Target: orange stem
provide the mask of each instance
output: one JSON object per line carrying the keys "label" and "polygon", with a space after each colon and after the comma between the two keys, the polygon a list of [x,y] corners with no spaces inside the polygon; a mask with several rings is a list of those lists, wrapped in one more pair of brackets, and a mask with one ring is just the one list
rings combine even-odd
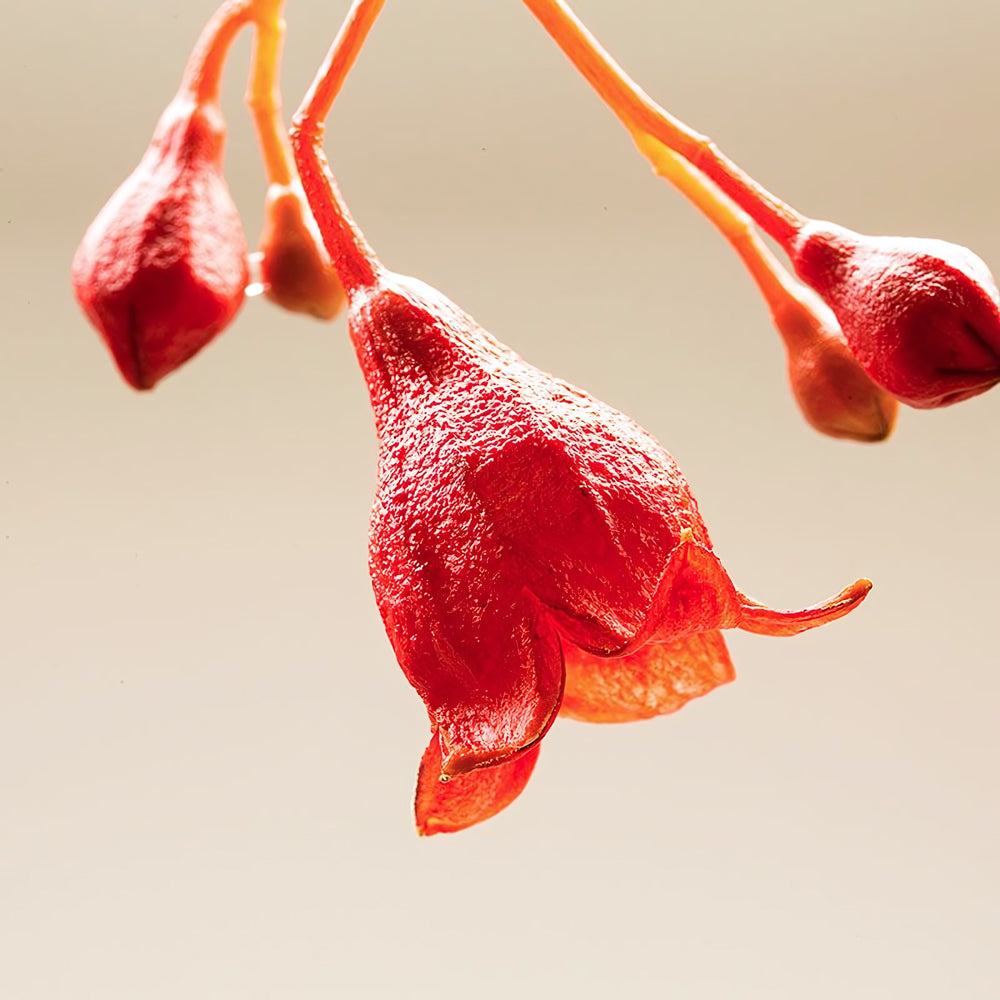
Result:
{"label": "orange stem", "polygon": [[285,23],[281,15],[284,0],[252,0],[253,14],[256,29],[253,49],[251,74],[245,99],[253,117],[269,183],[287,185],[293,180],[293,170],[287,134],[281,118],[281,98],[278,80],[281,54],[285,32]]}
{"label": "orange stem", "polygon": [[181,83],[180,92],[188,94],[197,106],[218,102],[222,70],[230,47],[237,34],[253,17],[253,0],[227,0],[216,11],[204,27],[187,61]]}
{"label": "orange stem", "polygon": [[697,132],[671,115],[649,97],[625,72],[582,23],[563,0],[522,0],[569,59],[629,131],[641,130],[648,133],[679,154],[708,177],[780,244],[786,246],[808,220],[761,186],[733,162],[723,155],[709,138]]}
{"label": "orange stem", "polygon": [[[823,320],[815,314],[810,291],[788,272],[760,238],[747,214],[731,204],[715,185],[696,170],[683,158],[646,133],[636,131],[633,137],[639,149],[652,164],[657,174],[669,181],[713,223],[740,257],[762,294],[777,321],[787,310],[806,311],[814,316],[817,327],[822,326]],[[778,330],[789,347],[802,346],[803,327],[801,323],[778,323]]]}
{"label": "orange stem", "polygon": [[341,88],[386,0],[355,0],[340,30],[293,120],[290,135],[296,163],[310,208],[321,232],[325,246],[342,285],[349,296],[376,284],[383,269],[377,257],[351,216],[337,185],[323,151],[324,123]]}

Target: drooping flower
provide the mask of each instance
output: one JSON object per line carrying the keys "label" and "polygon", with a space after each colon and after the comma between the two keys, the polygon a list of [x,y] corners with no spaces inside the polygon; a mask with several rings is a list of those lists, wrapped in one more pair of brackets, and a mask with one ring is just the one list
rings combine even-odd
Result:
{"label": "drooping flower", "polygon": [[229,324],[242,304],[248,279],[247,246],[240,218],[223,175],[225,124],[218,102],[218,77],[227,45],[248,14],[230,4],[223,6],[204,31],[188,65],[181,88],[160,117],[150,145],[135,171],[122,183],[88,229],[74,257],[71,282],[80,305],[103,338],[124,378],[136,389],[149,389],[199,351]]}
{"label": "drooping flower", "polygon": [[823,297],[835,314],[853,352],[872,379],[903,402],[916,408],[933,408],[953,404],[987,391],[1000,381],[1000,295],[985,263],[967,248],[935,239],[865,236],[831,223],[810,221],[789,243],[789,254],[798,274]]}
{"label": "drooping flower", "polygon": [[378,483],[370,527],[370,569],[375,597],[396,659],[428,710],[432,734],[420,766],[416,799],[417,825],[422,834],[462,829],[494,814],[515,799],[531,775],[540,741],[562,707],[577,718],[616,722],[664,713],[732,678],[732,667],[719,630],[732,627],[769,635],[792,635],[844,616],[865,598],[871,583],[861,579],[822,606],[784,613],[758,604],[737,591],[714,551],[691,492],[675,462],[651,435],[587,393],[534,368],[492,337],[446,296],[418,280],[392,273],[382,265],[349,215],[322,152],[322,122],[383,0],[356,0],[294,122],[291,139],[304,189],[333,265],[347,294],[350,335],[369,390],[378,436]]}
{"label": "drooping flower", "polygon": [[[686,481],[667,451],[627,417],[565,382],[538,371],[491,337],[446,297],[416,280],[381,271],[372,285],[351,295],[350,330],[370,390],[379,436],[379,480],[370,533],[371,573],[376,600],[401,667],[428,707],[433,733],[418,782],[418,826],[425,833],[474,823],[508,801],[531,771],[523,756],[540,741],[562,705],[574,718],[620,722],[669,712],[733,676],[720,628],[739,628],[763,634],[788,635],[834,620],[858,605],[871,585],[860,580],[828,603],[800,612],[778,612],[759,605],[736,590],[714,551]],[[467,777],[467,781],[440,790],[435,781]]]}

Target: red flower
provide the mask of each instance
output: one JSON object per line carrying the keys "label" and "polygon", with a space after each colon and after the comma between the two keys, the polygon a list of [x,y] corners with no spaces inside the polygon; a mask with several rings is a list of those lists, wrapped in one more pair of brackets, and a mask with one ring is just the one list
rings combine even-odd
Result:
{"label": "red flower", "polygon": [[[614,61],[563,0],[523,0],[548,33],[629,130],[679,154],[772,237],[790,257],[799,276],[821,295],[833,312],[852,352],[871,380],[901,402],[917,408],[943,407],[985,392],[1000,381],[1000,296],[986,264],[967,248],[937,240],[864,236],[839,226],[807,218],[767,190],[720,152],[715,143],[656,105]],[[833,417],[855,390],[868,394],[872,406],[844,410],[848,423],[833,428],[855,437],[854,415],[859,415],[864,438],[881,439],[876,422],[874,434],[865,434],[864,410],[874,415],[885,405],[868,391],[841,354],[825,375]],[[827,419],[822,407],[806,417],[823,431]]]}
{"label": "red flower", "polygon": [[170,104],[159,121],[150,146],[139,165],[108,202],[87,231],[72,264],[72,283],[80,305],[103,337],[125,379],[136,389],[148,389],[199,351],[228,324],[242,304],[248,279],[246,242],[239,216],[221,172],[225,130],[220,111],[214,104],[198,104],[183,95]]}
{"label": "red flower", "polygon": [[356,0],[293,124],[291,138],[302,183],[329,256],[347,295],[350,334],[370,392],[379,443],[378,484],[370,529],[370,568],[375,597],[397,660],[427,707],[433,735],[421,761],[416,798],[416,824],[422,834],[459,830],[493,815],[516,798],[531,775],[541,739],[562,707],[575,718],[606,722],[643,718],[671,711],[734,676],[720,628],[739,628],[764,634],[790,635],[841,617],[863,600],[872,585],[861,579],[826,604],[798,612],[773,611],[738,593],[715,554],[687,482],[659,443],[624,415],[526,363],[437,290],[384,268],[351,218],[322,153],[322,121],[379,10],[382,0]]}
{"label": "red flower", "polygon": [[787,245],[797,273],[823,297],[836,315],[850,347],[871,378],[903,402],[920,409],[948,405],[985,392],[1000,381],[1000,296],[986,263],[966,248],[939,240],[897,237],[869,237],[830,223],[808,222]]}
{"label": "red flower", "polygon": [[845,615],[865,597],[871,584],[861,580],[826,604],[794,614],[767,609],[738,593],[715,554],[689,488],[675,462],[652,437],[623,415],[576,388],[536,370],[490,336],[448,299],[419,281],[381,271],[374,286],[351,296],[350,329],[371,393],[379,436],[379,482],[371,526],[371,571],[376,600],[401,667],[427,705],[434,733],[418,781],[417,822],[422,833],[459,829],[492,815],[514,798],[530,774],[538,743],[559,711],[590,721],[625,721],[669,712],[734,676],[719,629],[732,627],[775,636],[793,634]]}

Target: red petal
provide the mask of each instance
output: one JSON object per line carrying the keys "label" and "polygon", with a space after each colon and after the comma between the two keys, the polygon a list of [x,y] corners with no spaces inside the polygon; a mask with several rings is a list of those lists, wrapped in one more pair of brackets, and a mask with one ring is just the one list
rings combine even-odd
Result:
{"label": "red petal", "polygon": [[[515,605],[509,617],[501,611],[500,617],[506,621],[507,631],[501,636],[480,631],[486,616],[481,614],[479,622],[469,619],[464,627],[469,636],[480,640],[475,656],[464,656],[431,626],[431,636],[442,668],[426,701],[440,734],[444,759],[441,772],[453,778],[473,769],[501,764],[539,741],[556,718],[563,688],[564,675],[560,645],[556,632],[545,616],[539,613],[523,616],[525,599],[520,609]],[[464,667],[464,676],[457,671]]]}
{"label": "red petal", "polygon": [[481,534],[463,545],[461,537],[453,541],[445,514],[438,521],[429,518],[404,526],[414,536],[427,525],[445,524],[449,531],[435,552],[432,542],[404,548],[396,540],[402,531],[392,532],[397,511],[387,505],[384,519],[378,520],[371,561],[373,585],[386,628],[401,667],[427,707],[433,728],[438,731],[444,756],[443,771],[451,777],[479,767],[498,764],[519,754],[541,738],[557,714],[563,686],[562,654],[557,632],[533,596],[518,590],[516,568],[504,564],[503,557]]}
{"label": "red petal", "polygon": [[774,636],[790,636],[829,623],[849,613],[866,598],[873,585],[868,579],[860,579],[827,602],[798,611],[790,612],[773,610],[757,603],[740,594],[743,613],[738,628],[752,633]]}
{"label": "red petal", "polygon": [[519,796],[531,775],[538,757],[539,747],[538,743],[516,758],[494,766],[479,768],[447,780],[442,780],[442,757],[438,734],[434,733],[422,757],[418,774],[415,798],[415,817],[418,833],[423,836],[459,831],[490,818],[505,808]]}
{"label": "red petal", "polygon": [[[569,386],[554,381],[536,387],[538,397],[527,413],[538,423],[531,434],[513,435],[470,468],[467,481],[488,514],[492,529],[521,563],[521,581],[549,610],[563,637],[600,655],[616,655],[628,646],[642,645],[668,616],[669,638],[730,624],[738,619],[734,588],[711,551],[708,537],[686,482],[674,462],[656,441],[621,414]],[[677,577],[676,597],[668,591]]]}
{"label": "red petal", "polygon": [[706,632],[716,629],[733,627],[739,619],[739,598],[734,586],[715,553],[688,536],[681,541],[671,554],[648,611],[646,621],[627,648],[633,650],[648,642],[671,642],[678,637]]}
{"label": "red petal", "polygon": [[722,633],[716,630],[697,634],[669,642],[648,644],[633,654],[615,658],[596,657],[568,644],[565,649],[566,685],[560,714],[582,721],[600,723],[636,721],[674,712],[688,702],[735,678],[735,674]]}

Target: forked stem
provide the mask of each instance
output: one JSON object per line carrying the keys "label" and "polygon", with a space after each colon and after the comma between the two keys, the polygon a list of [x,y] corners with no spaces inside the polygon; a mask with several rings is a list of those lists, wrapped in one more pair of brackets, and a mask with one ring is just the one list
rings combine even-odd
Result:
{"label": "forked stem", "polygon": [[342,26],[292,122],[290,133],[296,163],[311,211],[319,227],[327,252],[345,290],[349,296],[376,284],[383,267],[351,216],[337,185],[323,151],[324,123],[341,88],[386,0],[354,0]]}
{"label": "forked stem", "polygon": [[786,246],[808,220],[761,186],[733,162],[723,155],[709,138],[695,131],[663,109],[632,80],[582,23],[563,0],[522,0],[577,69],[587,80],[626,128],[646,132],[676,152],[709,178],[782,246]]}
{"label": "forked stem", "polygon": [[227,0],[216,11],[204,27],[186,63],[181,85],[180,92],[185,93],[199,106],[218,102],[222,72],[229,49],[238,32],[253,19],[254,0]]}
{"label": "forked stem", "polygon": [[[815,312],[809,301],[808,290],[781,264],[759,236],[750,218],[741,209],[737,208],[709,181],[685,159],[645,132],[635,131],[632,136],[638,148],[653,166],[657,174],[665,178],[713,223],[740,257],[776,319],[788,308]],[[778,323],[778,330],[788,346],[806,346],[800,342],[804,331],[803,325]],[[817,327],[822,321],[816,317]]]}

